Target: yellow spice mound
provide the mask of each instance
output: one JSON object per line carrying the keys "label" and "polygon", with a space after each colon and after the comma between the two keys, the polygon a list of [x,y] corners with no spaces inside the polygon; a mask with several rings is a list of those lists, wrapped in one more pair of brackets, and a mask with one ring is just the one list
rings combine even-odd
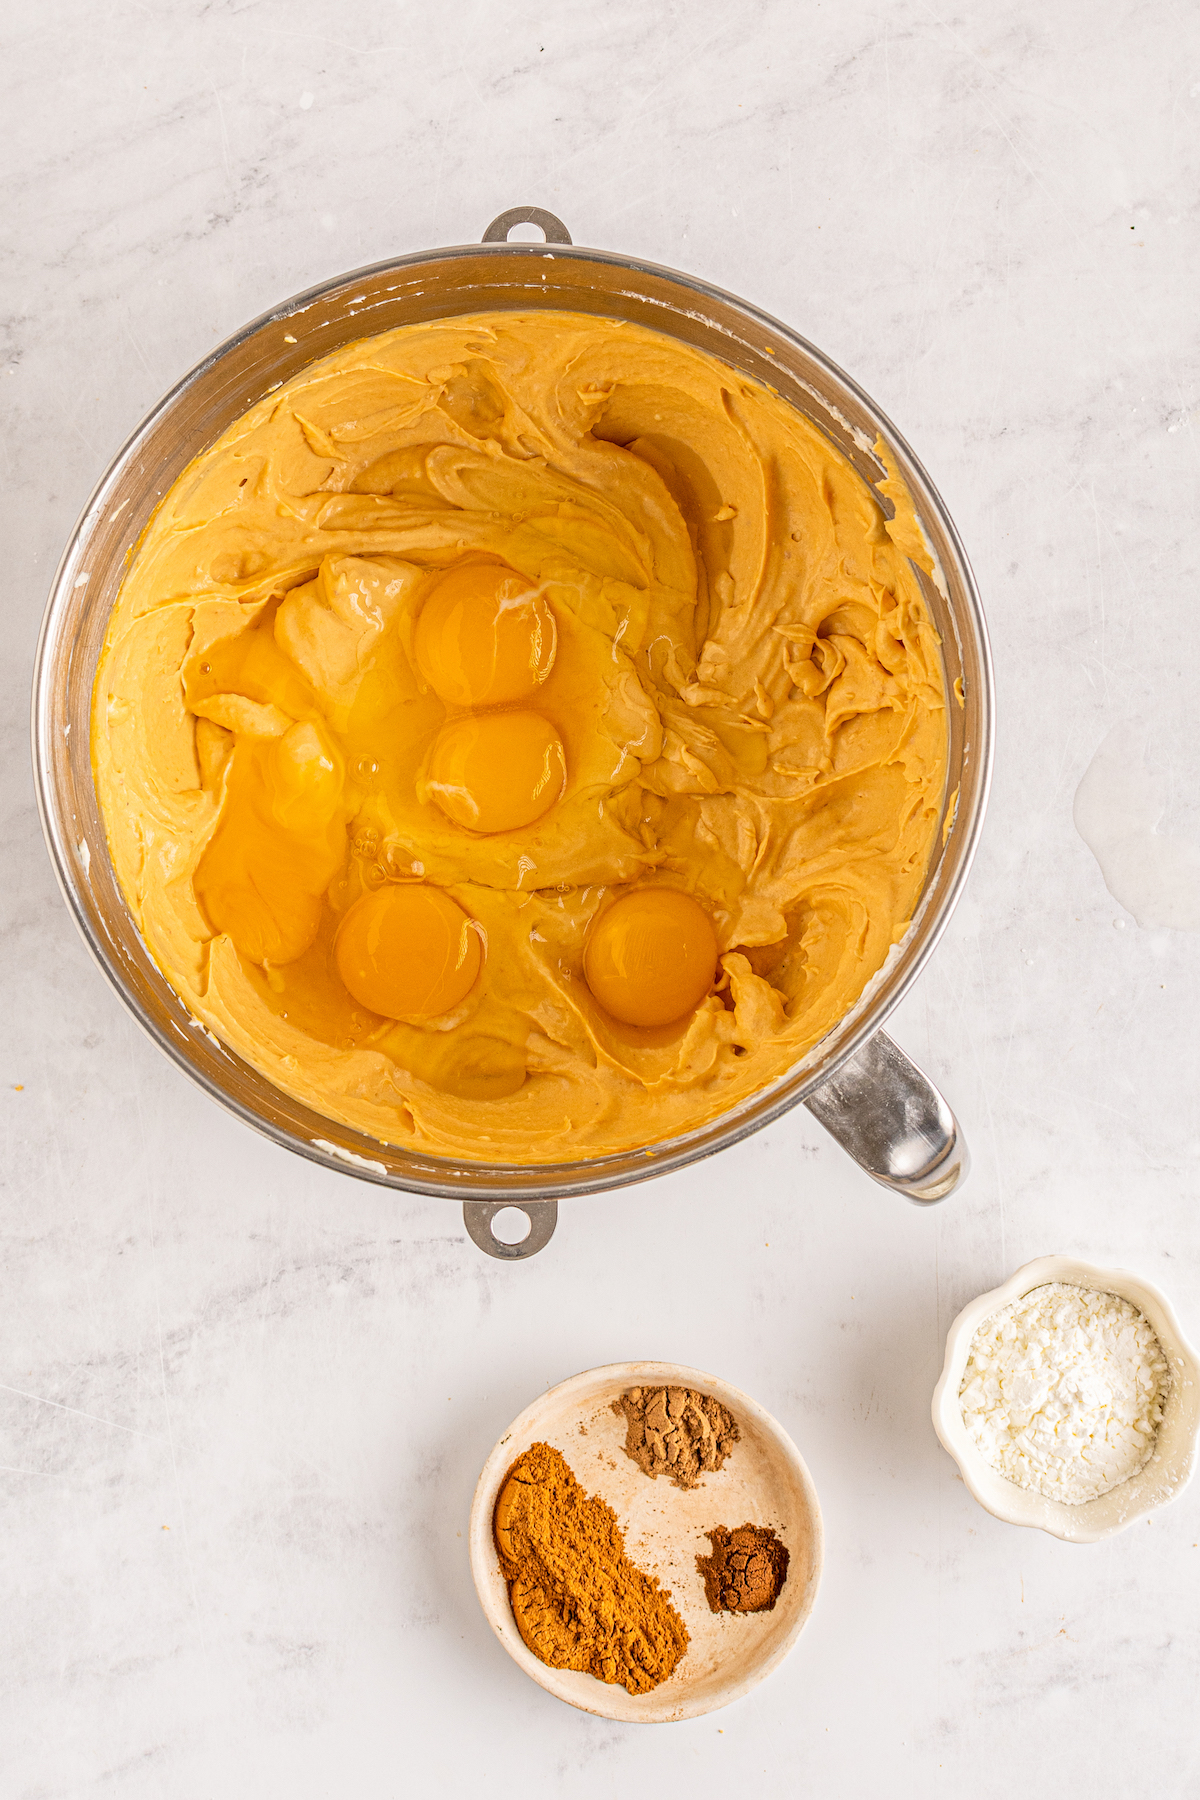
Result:
{"label": "yellow spice mound", "polygon": [[177,481],[151,523],[115,608],[95,686],[92,756],[117,875],[149,948],[196,1018],[285,1090],[336,1120],[425,1153],[523,1164],[581,1158],[661,1141],[703,1124],[785,1073],[851,1006],[910,922],[940,818],[946,757],[940,653],[911,560],[930,568],[907,496],[892,480],[893,520],[831,444],[777,396],[712,359],[644,329],[580,315],[501,313],[405,329],[339,351],[255,406]]}

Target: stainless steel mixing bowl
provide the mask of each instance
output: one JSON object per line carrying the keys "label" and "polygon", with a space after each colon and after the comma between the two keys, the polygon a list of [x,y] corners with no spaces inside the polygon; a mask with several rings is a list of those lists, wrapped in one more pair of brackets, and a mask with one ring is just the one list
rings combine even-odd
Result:
{"label": "stainless steel mixing bowl", "polygon": [[[36,662],[33,716],[35,778],[44,831],[62,890],[91,952],[136,1019],[173,1061],[227,1108],[275,1141],[335,1170],[404,1190],[460,1199],[472,1238],[494,1256],[525,1256],[544,1245],[555,1227],[555,1199],[641,1181],[713,1154],[803,1103],[876,1180],[920,1202],[941,1199],[962,1179],[968,1160],[955,1120],[941,1095],[879,1028],[927,962],[963,887],[983,820],[992,754],[992,677],[985,625],[973,578],[954,525],[924,470],[889,421],[856,385],[804,339],[751,305],[690,276],[615,254],[572,246],[562,222],[536,208],[516,208],[493,223],[482,244],[421,252],[338,277],[273,309],[218,348],[164,397],[110,464],[71,536],[51,590]],[[158,504],[188,464],[263,395],[352,340],[414,322],[513,308],[559,308],[636,321],[720,358],[775,389],[824,432],[874,489],[884,473],[872,447],[882,437],[911,492],[941,579],[918,575],[942,641],[950,709],[946,812],[913,926],[861,1001],[794,1070],[716,1121],[670,1142],[581,1162],[532,1167],[451,1161],[380,1143],[298,1103],[202,1029],[161,974],[137,931],[109,859],[89,758],[92,688],[106,626],[130,557]],[[495,1212],[512,1204],[527,1212],[532,1229],[520,1245],[501,1244],[490,1227]],[[507,242],[512,226],[528,219],[545,231],[545,243]]]}

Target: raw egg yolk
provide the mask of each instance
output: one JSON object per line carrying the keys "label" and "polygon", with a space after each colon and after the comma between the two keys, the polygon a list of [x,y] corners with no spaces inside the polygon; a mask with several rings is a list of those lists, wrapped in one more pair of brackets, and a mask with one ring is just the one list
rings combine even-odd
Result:
{"label": "raw egg yolk", "polygon": [[696,901],[680,891],[663,887],[648,887],[617,900],[594,920],[585,946],[584,971],[590,990],[604,1010],[627,1025],[654,1027],[670,1024],[695,1008],[712,987],[719,949],[710,919]]}
{"label": "raw egg yolk", "polygon": [[550,672],[556,653],[556,628],[553,612],[534,584],[502,562],[471,560],[456,565],[433,586],[418,618],[414,646],[417,663],[427,683],[447,705],[464,708],[492,707],[526,700],[535,693]]}
{"label": "raw egg yolk", "polygon": [[389,885],[364,895],[349,909],[338,930],[334,953],[338,971],[351,996],[370,1011],[392,1019],[421,1020],[437,1017],[455,1008],[466,996],[478,977],[482,959],[480,933],[468,915],[443,891],[423,884]]}
{"label": "raw egg yolk", "polygon": [[553,726],[539,714],[524,711],[480,714],[451,720],[441,729],[431,751],[420,797],[432,799],[453,822],[482,834],[500,833],[529,825],[547,811],[560,797],[567,777],[563,744]]}

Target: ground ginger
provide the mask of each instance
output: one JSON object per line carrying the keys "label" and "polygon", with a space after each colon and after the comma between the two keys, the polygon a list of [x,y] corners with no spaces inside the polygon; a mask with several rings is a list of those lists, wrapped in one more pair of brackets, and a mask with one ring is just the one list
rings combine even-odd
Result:
{"label": "ground ginger", "polygon": [[681,1490],[698,1487],[702,1473],[719,1471],[741,1436],[734,1416],[712,1396],[679,1386],[633,1387],[612,1404],[612,1411],[627,1420],[626,1454],[652,1479],[662,1472]]}
{"label": "ground ginger", "polygon": [[550,1667],[581,1671],[635,1694],[647,1693],[671,1675],[688,1647],[689,1635],[666,1590],[628,1560],[615,1513],[605,1502],[584,1492],[559,1450],[539,1441],[517,1458],[500,1492],[494,1515],[494,1536],[517,1627],[531,1652]]}

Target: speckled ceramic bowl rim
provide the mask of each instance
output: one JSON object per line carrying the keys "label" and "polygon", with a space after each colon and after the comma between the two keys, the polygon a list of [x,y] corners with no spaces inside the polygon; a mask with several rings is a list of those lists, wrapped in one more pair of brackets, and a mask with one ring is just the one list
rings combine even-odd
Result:
{"label": "speckled ceramic bowl rim", "polygon": [[[1023,1264],[1005,1283],[970,1302],[958,1315],[948,1331],[944,1367],[932,1397],[932,1418],[937,1437],[956,1462],[968,1490],[985,1509],[1006,1523],[1039,1528],[1067,1542],[1093,1543],[1114,1535],[1180,1495],[1195,1470],[1200,1433],[1200,1357],[1184,1335],[1170,1301],[1154,1284],[1130,1271],[1099,1267],[1059,1253]],[[1153,1458],[1137,1474],[1108,1493],[1082,1505],[1067,1505],[1011,1483],[987,1464],[967,1431],[958,1397],[974,1333],[986,1318],[1034,1289],[1052,1282],[1063,1282],[1120,1295],[1136,1306],[1154,1329],[1171,1370],[1171,1384]]]}
{"label": "speckled ceramic bowl rim", "polygon": [[[630,1361],[592,1367],[546,1391],[519,1414],[495,1444],[483,1467],[473,1496],[468,1535],[472,1574],[481,1609],[503,1647],[524,1672],[555,1697],[588,1713],[629,1723],[671,1723],[717,1711],[743,1697],[776,1669],[788,1655],[812,1613],[823,1567],[823,1524],[816,1491],[807,1468],[793,1441],[776,1419],[748,1395],[720,1379],[691,1367],[656,1361]],[[752,1419],[794,1476],[803,1493],[811,1525],[811,1570],[804,1602],[785,1637],[750,1674],[730,1680],[714,1698],[670,1702],[658,1715],[643,1705],[635,1714],[623,1689],[595,1681],[594,1704],[561,1689],[560,1672],[545,1665],[529,1651],[517,1631],[506,1596],[498,1598],[493,1579],[497,1558],[491,1530],[496,1500],[514,1455],[511,1445],[536,1426],[549,1401],[566,1402],[577,1389],[582,1404],[603,1378],[619,1389],[639,1385],[680,1385],[701,1390],[717,1399],[743,1421]]]}

